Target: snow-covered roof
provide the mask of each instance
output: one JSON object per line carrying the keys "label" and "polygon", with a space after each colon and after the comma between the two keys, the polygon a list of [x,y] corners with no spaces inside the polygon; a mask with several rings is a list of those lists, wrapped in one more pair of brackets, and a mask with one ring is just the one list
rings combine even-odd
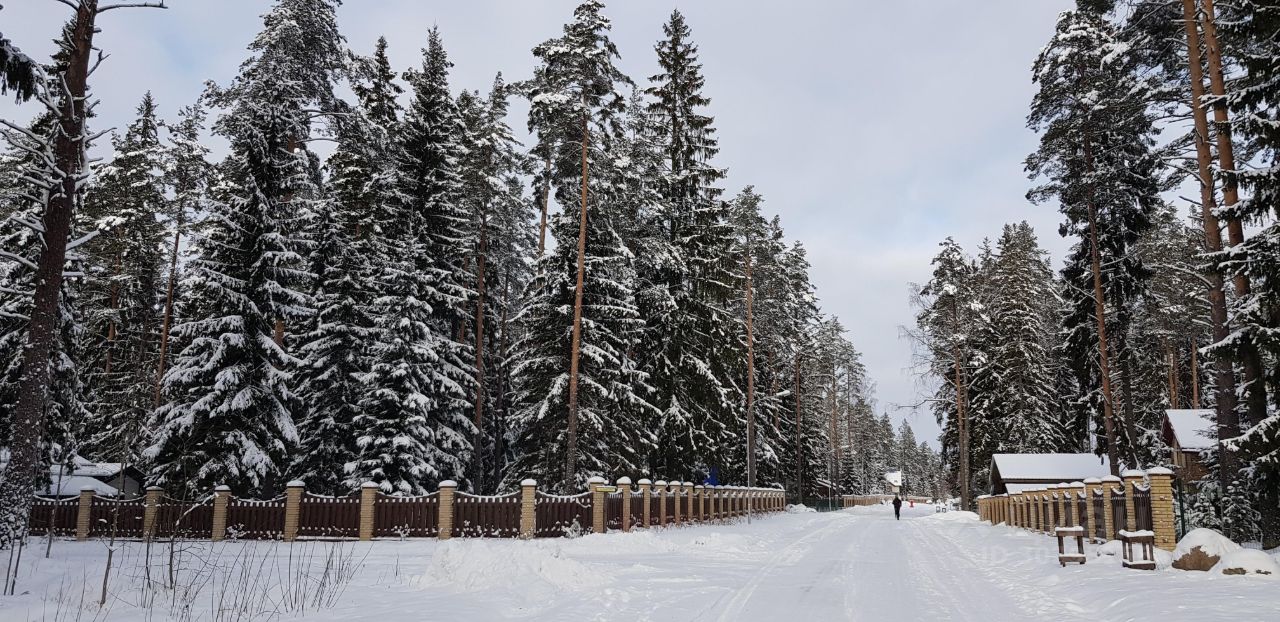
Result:
{"label": "snow-covered roof", "polygon": [[903,483],[903,473],[900,471],[891,471],[884,474],[884,480],[889,484],[893,486],[901,487]]}
{"label": "snow-covered roof", "polygon": [[1217,443],[1214,433],[1212,419],[1214,412],[1210,409],[1170,409],[1165,411],[1167,419],[1179,446],[1185,450],[1200,450],[1214,447]]}
{"label": "snow-covered roof", "polygon": [[78,496],[83,488],[91,488],[95,494],[102,496],[116,496],[119,491],[113,486],[92,477],[77,475],[69,475],[60,477],[54,476],[42,494],[53,496]]}
{"label": "snow-covered roof", "polygon": [[[96,477],[112,477],[119,474],[122,467],[121,463],[94,462],[86,459],[78,455],[72,457],[72,467],[69,472],[79,476]],[[51,477],[57,477],[61,470],[61,465],[51,465],[50,470]]]}
{"label": "snow-covered roof", "polygon": [[1055,454],[995,454],[992,458],[993,467],[1004,481],[1072,482],[1082,480],[1089,477],[1100,477],[1111,474],[1106,458],[1097,456],[1091,453],[1075,454],[1053,453]]}

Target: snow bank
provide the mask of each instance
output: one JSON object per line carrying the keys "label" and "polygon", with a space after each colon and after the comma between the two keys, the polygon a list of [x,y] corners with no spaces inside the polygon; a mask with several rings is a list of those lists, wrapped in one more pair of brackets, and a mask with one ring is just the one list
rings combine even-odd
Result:
{"label": "snow bank", "polygon": [[610,573],[602,568],[593,567],[565,556],[560,546],[512,546],[511,542],[461,538],[440,543],[419,582],[420,587],[444,588],[462,592],[468,592],[519,587],[521,591],[531,590],[543,593],[597,589],[613,582]]}
{"label": "snow bank", "polygon": [[1213,572],[1226,575],[1268,575],[1274,578],[1280,578],[1280,564],[1268,554],[1259,550],[1241,548],[1241,549],[1225,554],[1217,565],[1213,568]]}
{"label": "snow bank", "polygon": [[935,513],[922,517],[923,519],[950,522],[975,522],[979,520],[978,516],[975,512],[961,511],[953,511],[942,513]]}
{"label": "snow bank", "polygon": [[811,513],[816,512],[816,510],[802,504],[788,504],[785,508],[785,512],[794,514],[801,513]]}
{"label": "snow bank", "polygon": [[1193,530],[1183,537],[1173,552],[1174,567],[1181,570],[1190,570],[1207,571],[1213,568],[1223,558],[1242,549],[1240,546],[1218,532],[1208,528],[1199,528]]}

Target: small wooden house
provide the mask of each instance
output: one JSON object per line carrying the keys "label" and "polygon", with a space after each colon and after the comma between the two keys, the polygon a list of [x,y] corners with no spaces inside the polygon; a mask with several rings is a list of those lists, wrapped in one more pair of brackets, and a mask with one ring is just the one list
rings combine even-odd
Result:
{"label": "small wooden house", "polygon": [[1039,488],[1058,483],[1081,481],[1087,478],[1111,475],[1107,459],[1090,453],[1074,454],[1053,453],[1049,454],[996,454],[992,456],[990,472],[990,494],[1015,494],[1031,488]]}
{"label": "small wooden house", "polygon": [[1197,481],[1207,473],[1200,456],[1201,451],[1215,447],[1217,443],[1214,428],[1214,411],[1207,409],[1170,409],[1165,411],[1162,429],[1163,440],[1170,449],[1175,472],[1183,482],[1192,483]]}

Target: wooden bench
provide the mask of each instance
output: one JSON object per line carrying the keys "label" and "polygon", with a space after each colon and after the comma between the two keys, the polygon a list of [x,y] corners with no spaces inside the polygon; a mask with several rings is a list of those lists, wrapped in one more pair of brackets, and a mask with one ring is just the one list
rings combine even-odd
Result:
{"label": "wooden bench", "polygon": [[[1118,534],[1122,544],[1123,556],[1123,566],[1127,568],[1147,570],[1156,570],[1156,563],[1154,557],[1154,532],[1145,530],[1141,531],[1134,531],[1120,530]],[[1134,555],[1134,545],[1138,545],[1141,555],[1141,559],[1136,559]]]}
{"label": "wooden bench", "polygon": [[[1063,568],[1068,562],[1082,564],[1086,564],[1086,556],[1084,552],[1084,543],[1085,529],[1079,525],[1074,527],[1055,527],[1055,534],[1059,550],[1058,560]],[[1065,538],[1075,538],[1077,552],[1073,553],[1066,553]]]}

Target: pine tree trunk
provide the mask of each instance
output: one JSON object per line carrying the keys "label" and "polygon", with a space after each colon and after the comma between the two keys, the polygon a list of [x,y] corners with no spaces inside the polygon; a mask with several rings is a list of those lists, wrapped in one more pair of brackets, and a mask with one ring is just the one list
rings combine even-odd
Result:
{"label": "pine tree trunk", "polygon": [[539,259],[545,254],[545,244],[548,219],[549,203],[551,184],[551,168],[552,164],[551,155],[551,148],[549,145],[545,160],[544,178],[543,182],[539,233],[538,252]]}
{"label": "pine tree trunk", "polygon": [[580,212],[576,270],[576,277],[571,349],[568,406],[567,436],[565,464],[565,486],[575,486],[578,424],[578,383],[581,336],[582,305],[584,288],[585,260],[587,231],[588,185],[589,178],[588,163],[589,134],[587,114],[584,95],[582,124]]}
{"label": "pine tree trunk", "polygon": [[801,376],[802,366],[800,352],[796,351],[794,363],[794,374],[795,396],[794,400],[795,422],[794,437],[796,469],[796,485],[797,503],[802,502],[803,496],[802,466],[803,462],[802,429]]}
{"label": "pine tree trunk", "polygon": [[1200,394],[1198,356],[1198,348],[1195,337],[1191,337],[1191,370],[1192,392],[1192,399],[1191,408],[1198,409],[1201,405]]}
{"label": "pine tree trunk", "polygon": [[23,372],[19,382],[18,400],[11,421],[10,460],[0,489],[0,549],[26,531],[34,492],[35,475],[40,463],[39,454],[51,373],[51,360],[60,320],[59,299],[76,195],[85,164],[85,100],[98,0],[80,0],[70,28],[70,45],[66,71],[56,88],[61,89],[57,122],[60,127],[54,139],[54,163],[60,178],[48,196],[42,215],[43,241],[36,276],[33,309],[28,326],[28,341],[23,353]]}
{"label": "pine tree trunk", "polygon": [[[1231,211],[1239,204],[1238,184],[1235,177],[1236,165],[1229,115],[1225,99],[1226,92],[1222,56],[1217,34],[1214,0],[1204,0],[1203,26],[1209,70],[1210,86],[1214,99],[1213,108],[1220,170],[1227,174],[1223,190],[1224,207]],[[1252,338],[1246,338],[1239,345],[1239,356],[1243,369],[1248,421],[1259,422],[1267,418],[1267,389],[1264,377],[1263,366],[1256,343]],[[1240,219],[1229,215],[1227,219],[1228,242],[1232,248],[1244,243],[1244,233]],[[1243,298],[1251,294],[1251,284],[1247,275],[1238,270],[1232,279],[1237,296]],[[1240,434],[1238,421],[1232,430],[1224,430],[1233,437]]]}
{"label": "pine tree trunk", "polygon": [[158,407],[161,402],[167,352],[173,316],[174,302],[174,295],[176,283],[179,251],[183,218],[180,212],[172,247],[169,276],[166,288],[166,299],[162,324],[153,403]]}
{"label": "pine tree trunk", "polygon": [[484,406],[486,398],[484,343],[485,321],[484,316],[486,289],[487,222],[482,214],[479,224],[479,247],[476,259],[476,267],[477,297],[475,311],[475,373],[476,391],[473,422],[476,428],[476,437],[473,445],[475,484],[476,490],[484,492],[484,484],[483,453],[481,445],[485,436],[483,432],[484,418]]}
{"label": "pine tree trunk", "polygon": [[754,359],[753,306],[753,286],[752,236],[748,231],[745,264],[746,339],[747,351],[747,389],[746,400],[747,472],[748,487],[755,487],[755,436],[754,403],[755,370]]}
{"label": "pine tree trunk", "polygon": [[838,493],[839,465],[841,456],[840,452],[837,413],[838,409],[836,367],[836,363],[833,355],[831,366],[831,382],[829,390],[830,413],[829,430],[831,458],[832,465],[829,484],[833,492]]}
{"label": "pine tree trunk", "polygon": [[112,314],[108,324],[104,357],[104,374],[110,375],[113,365],[113,348],[117,333],[116,315],[119,311],[119,278],[122,272],[122,261],[118,252],[115,258],[115,277],[112,281],[109,305]]}
{"label": "pine tree trunk", "polygon": [[[962,510],[969,510],[971,506],[969,435],[967,416],[967,387],[963,370],[964,350],[957,342],[953,350],[953,358],[956,392],[957,427],[958,443],[958,470],[961,504]],[[953,294],[952,301],[952,324],[956,332],[962,330],[957,299]]]}
{"label": "pine tree trunk", "polygon": [[[1205,97],[1203,67],[1201,63],[1199,33],[1195,23],[1194,0],[1183,0],[1184,26],[1187,37],[1189,67],[1193,100],[1192,107],[1197,136],[1198,173],[1201,178],[1202,218],[1206,251],[1213,255],[1222,251],[1221,227],[1215,212],[1211,158],[1209,151],[1207,114],[1202,104]],[[1232,438],[1240,434],[1236,410],[1236,389],[1231,357],[1220,354],[1215,359],[1215,380],[1216,414],[1219,439]],[[1229,336],[1228,317],[1223,275],[1214,269],[1208,273],[1211,328],[1215,342],[1222,343]],[[1219,470],[1221,490],[1225,491],[1233,479],[1236,468],[1235,455],[1219,440]],[[1224,194],[1224,199],[1231,204],[1238,200],[1232,184],[1231,195]],[[1219,127],[1220,150],[1224,129]],[[1212,9],[1211,0],[1206,0],[1206,9]],[[1193,369],[1193,383],[1198,382],[1197,375]],[[1206,35],[1212,23],[1206,20]],[[1225,142],[1230,150],[1229,134]],[[1196,360],[1193,347],[1193,368]],[[1197,395],[1195,406],[1200,403]]]}
{"label": "pine tree trunk", "polygon": [[[1118,460],[1117,438],[1114,425],[1113,395],[1111,382],[1104,292],[1102,282],[1102,276],[1097,218],[1097,205],[1090,187],[1088,203],[1089,236],[1093,290],[1098,337],[1099,362],[1104,406],[1104,429],[1108,444],[1108,455],[1111,474],[1117,476],[1120,472]],[[1083,147],[1084,156],[1090,173],[1094,170],[1090,139],[1086,137]]]}

